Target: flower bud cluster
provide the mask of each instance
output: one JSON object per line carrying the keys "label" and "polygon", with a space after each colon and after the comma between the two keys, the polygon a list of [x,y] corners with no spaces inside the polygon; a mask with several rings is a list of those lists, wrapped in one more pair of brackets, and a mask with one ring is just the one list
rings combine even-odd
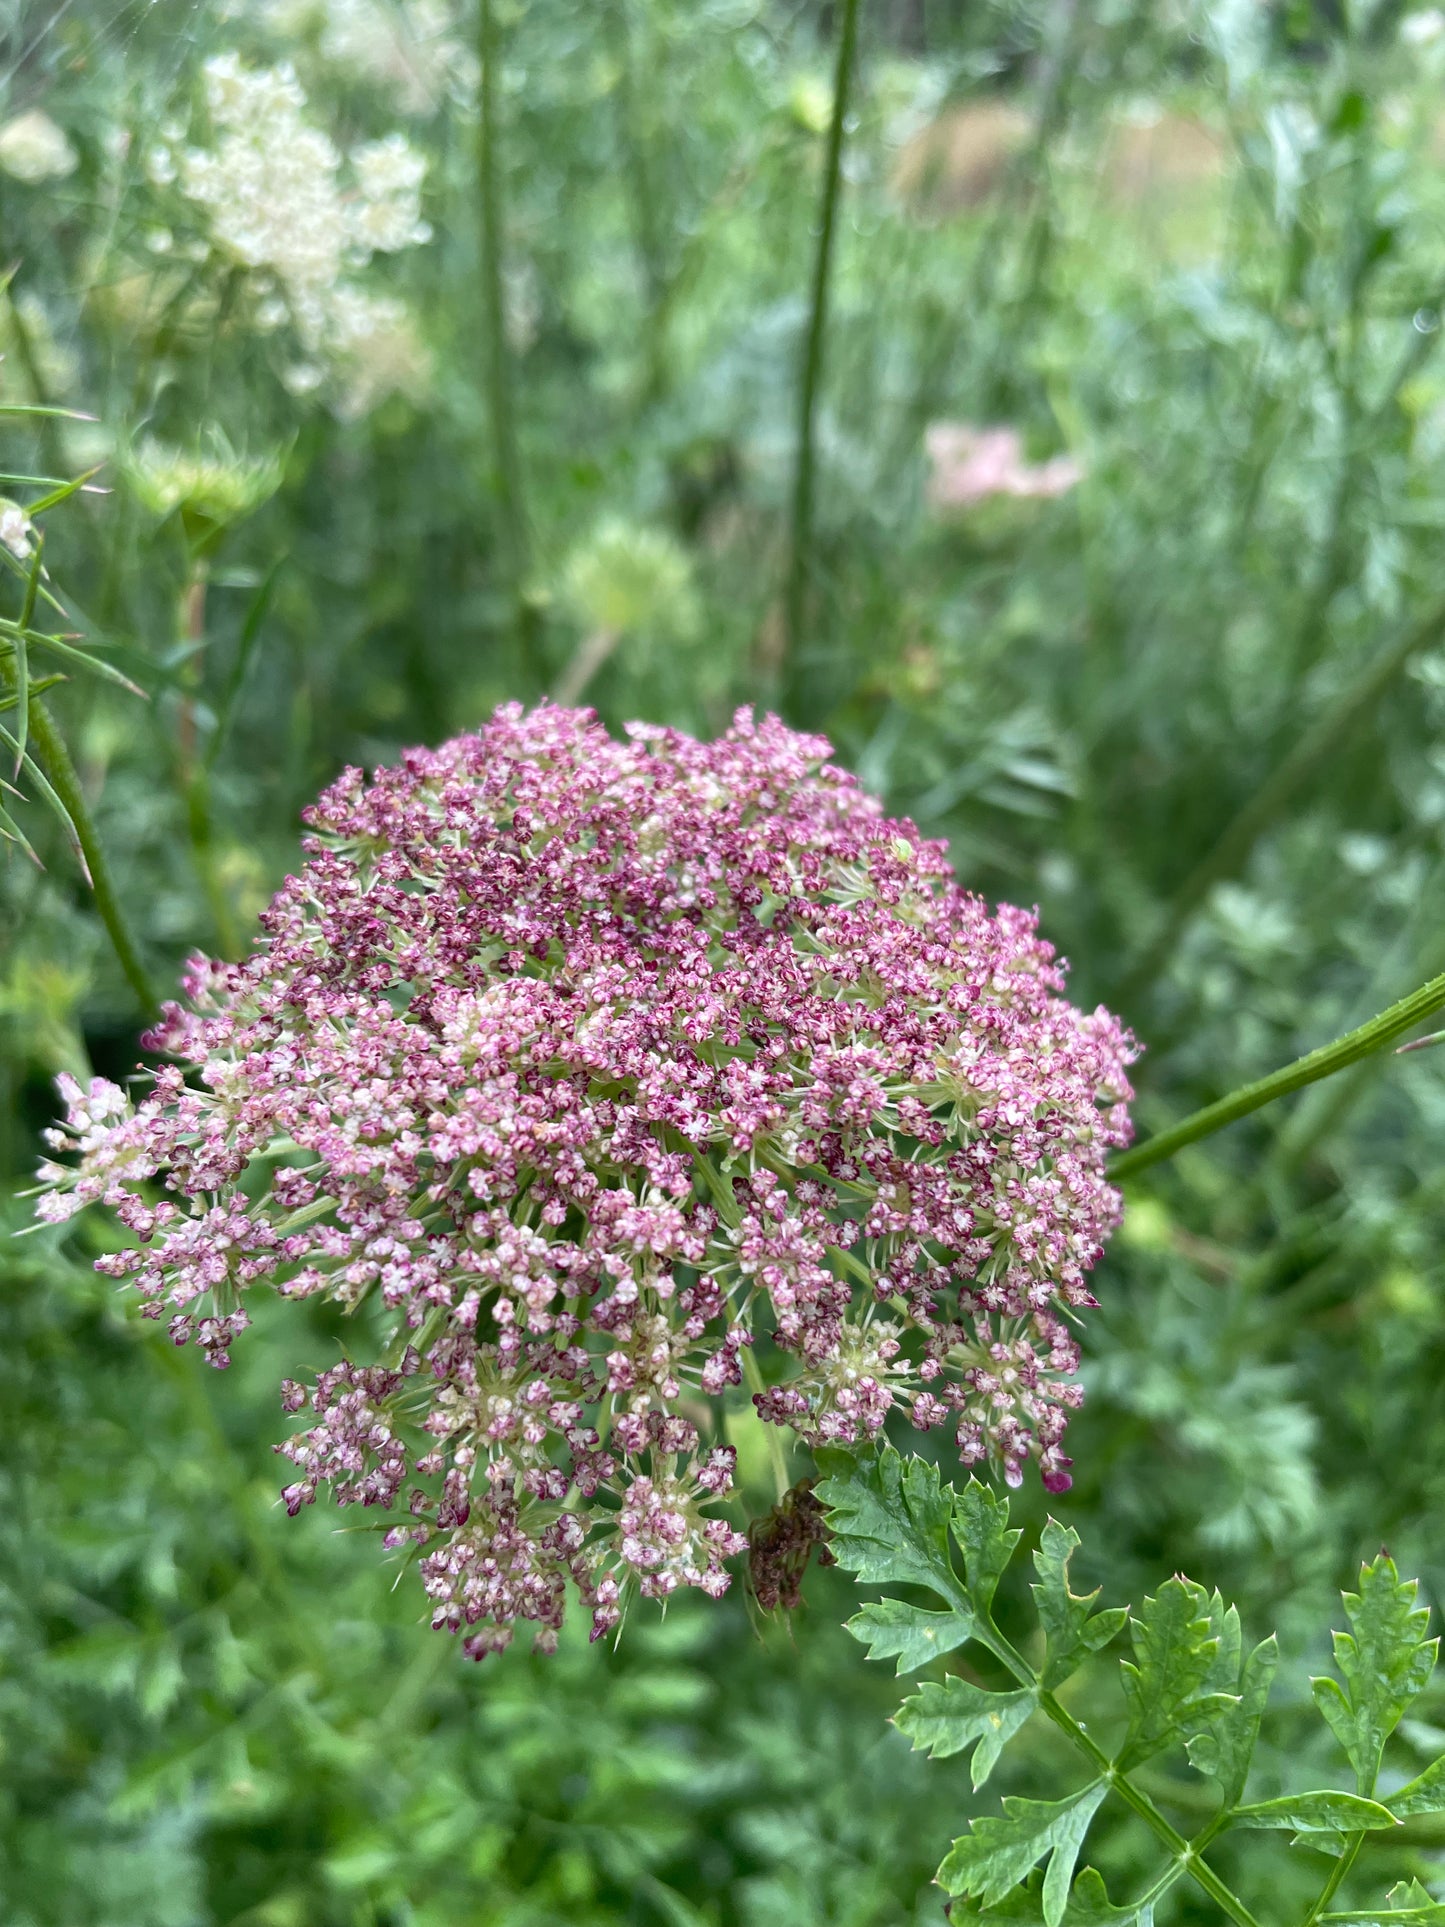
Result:
{"label": "flower bud cluster", "polygon": [[99,1263],[223,1364],[255,1283],[368,1311],[380,1363],[343,1363],[282,1395],[307,1424],[284,1448],[298,1474],[284,1496],[294,1511],[328,1485],[339,1502],[395,1510],[389,1543],[416,1546],[438,1626],[463,1629],[475,1655],[505,1643],[519,1619],[553,1640],[570,1582],[605,1633],[631,1587],[658,1598],[684,1585],[720,1593],[743,1539],[711,1510],[732,1483],[733,1452],[713,1441],[719,1398],[759,1373],[750,1350],[765,1335],[786,1367],[753,1404],[810,1443],[865,1443],[895,1411],[1017,1482],[1032,1459],[1053,1491],[1069,1483],[1061,1437],[1078,1392],[1068,1315],[1093,1303],[1085,1279],[1118,1215],[1104,1157],[1127,1140],[1129,1038],[1110,1015],[1076,1010],[1030,913],[988,907],[953,881],[944,846],[893,820],[809,738],[745,710],[713,745],[643,724],[613,742],[589,711],[506,707],[482,730],[365,777],[349,769],[309,813],[308,860],[263,915],[264,941],[245,964],[195,962],[149,1044],[173,1057],[136,1104],[111,1085],[67,1086],[68,1122],[50,1141],[79,1162],[46,1166],[42,1215],[57,1221],[93,1199],[113,1207],[138,1244]]}

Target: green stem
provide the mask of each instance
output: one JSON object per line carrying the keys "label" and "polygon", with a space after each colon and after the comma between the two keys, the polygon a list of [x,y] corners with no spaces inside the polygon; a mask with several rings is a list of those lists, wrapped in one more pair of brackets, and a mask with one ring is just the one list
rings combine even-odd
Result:
{"label": "green stem", "polygon": [[841,155],[857,36],[859,0],[842,0],[831,119],[828,133],[808,329],[800,389],[785,616],[785,638],[787,651],[795,657],[802,640],[811,563],[815,457],[815,412],[823,362],[834,233],[841,175]]}
{"label": "green stem", "polygon": [[1059,0],[1052,41],[1041,77],[1041,105],[1036,132],[1022,173],[1037,197],[1024,242],[1018,289],[1011,303],[1013,326],[1006,331],[1016,344],[1016,331],[1026,326],[1039,304],[1056,238],[1056,204],[1049,173],[1049,156],[1067,121],[1069,96],[1082,52],[1082,25],[1087,12],[1074,0]]}
{"label": "green stem", "polygon": [[479,0],[478,54],[480,58],[478,168],[482,294],[487,340],[488,405],[493,444],[493,482],[499,510],[502,557],[521,657],[528,671],[537,671],[535,617],[525,593],[529,564],[529,536],[521,463],[514,413],[511,359],[506,336],[503,268],[505,243],[502,203],[502,166],[498,114],[500,43],[491,0]]}
{"label": "green stem", "polygon": [[156,1008],[158,1001],[128,926],[84,792],[66,746],[42,702],[31,699],[29,720],[30,738],[47,777],[70,818],[98,912],[127,981],[146,1012]]}
{"label": "green stem", "polygon": [[645,400],[654,401],[667,386],[666,344],[667,290],[664,249],[651,168],[641,125],[628,0],[608,0],[603,11],[617,61],[618,77],[616,90],[619,146],[629,189],[637,252],[642,269],[647,293]]}
{"label": "green stem", "polygon": [[202,664],[205,641],[208,568],[204,558],[196,555],[180,597],[178,639],[188,648],[182,669],[183,685],[179,711],[178,748],[181,784],[187,807],[187,822],[196,868],[209,907],[220,956],[234,961],[241,944],[216,861],[214,831],[210,804],[209,759],[198,752],[197,701],[202,685]]}
{"label": "green stem", "polygon": [[1437,976],[1366,1023],[1270,1075],[1249,1084],[1129,1150],[1111,1162],[1108,1175],[1115,1181],[1123,1180],[1271,1102],[1326,1077],[1392,1045],[1419,1022],[1445,1007],[1445,976]]}
{"label": "green stem", "polygon": [[10,325],[22,368],[37,405],[46,412],[39,416],[38,434],[43,452],[43,463],[53,475],[60,475],[64,467],[64,453],[59,431],[59,416],[62,411],[49,412],[51,399],[42,375],[29,328],[15,295],[12,278],[5,289],[10,311]]}
{"label": "green stem", "polygon": [[[1193,1843],[1177,1831],[1146,1793],[1136,1786],[1049,1690],[1039,1690],[1039,1708],[1087,1757],[1110,1788],[1139,1816],[1168,1850],[1176,1864],[1208,1894],[1237,1927],[1260,1927],[1254,1915],[1201,1857],[1202,1843],[1213,1834],[1212,1826]],[[988,1619],[980,1628],[980,1637],[1024,1687],[1039,1688],[1038,1674]],[[960,1587],[958,1602],[967,1606],[967,1597]]]}
{"label": "green stem", "polygon": [[1343,1851],[1336,1861],[1323,1889],[1306,1916],[1301,1927],[1312,1927],[1335,1894],[1358,1856],[1365,1839],[1364,1832],[1350,1834]]}

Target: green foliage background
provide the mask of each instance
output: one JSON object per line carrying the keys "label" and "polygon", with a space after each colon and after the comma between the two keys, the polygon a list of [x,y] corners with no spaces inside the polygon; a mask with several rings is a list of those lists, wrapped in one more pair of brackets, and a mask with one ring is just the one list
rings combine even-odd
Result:
{"label": "green foliage background", "polygon": [[[79,633],[144,689],[145,700],[80,674],[46,700],[70,745],[150,969],[166,982],[190,946],[224,950],[295,860],[298,810],[344,762],[372,763],[558,686],[604,635],[586,695],[613,724],[637,715],[711,734],[741,701],[774,704],[951,847],[970,885],[1041,909],[1081,998],[1121,1009],[1145,1042],[1137,1117],[1152,1129],[1335,1034],[1445,967],[1445,359],[1445,21],[1392,0],[863,0],[817,433],[818,494],[803,634],[782,622],[799,378],[839,9],[805,0],[492,0],[509,401],[517,421],[521,499],[500,496],[480,240],[477,111],[463,60],[419,103],[329,56],[324,8],[3,0],[0,118],[43,108],[73,143],[76,170],[40,185],[1,174],[0,402],[71,405],[97,421],[0,417],[9,471],[101,475],[47,517],[46,565]],[[0,1919],[9,1927],[379,1927],[939,1922],[938,1858],[988,1798],[884,1724],[897,1696],[840,1629],[853,1595],[839,1573],[814,1572],[792,1625],[756,1626],[741,1595],[634,1615],[618,1648],[462,1665],[363,1536],[276,1508],[277,1380],[335,1355],[335,1330],[300,1307],[263,1318],[220,1377],[135,1317],[87,1266],[105,1229],[0,1244]],[[1250,1638],[1279,1627],[1286,1705],[1267,1728],[1257,1799],[1296,1785],[1336,1589],[1382,1541],[1436,1602],[1445,1586],[1445,1306],[1442,1058],[1373,1060],[1149,1174],[1097,1279],[1073,1492],[1053,1507],[1083,1537],[1078,1572],[1135,1601],[1179,1566],[1238,1601]],[[203,59],[295,60],[317,121],[346,143],[401,127],[427,154],[431,242],[386,262],[383,280],[411,305],[428,364],[411,388],[352,420],[286,391],[283,340],[257,334],[217,265],[154,252],[177,207],[146,175],[147,140],[196,93]],[[140,1018],[64,836],[33,794],[12,808],[44,867],[13,850],[0,873],[0,1178],[24,1188],[58,1069],[127,1071]],[[145,434],[193,448],[215,429],[251,455],[283,451],[280,489],[211,553],[202,648],[177,617],[190,566],[183,518],[153,513],[124,477]],[[1072,455],[1084,478],[1058,500],[996,499],[951,516],[929,506],[923,431],[940,419],[1017,425],[1033,459]],[[1361,1858],[1362,1876],[1441,1880],[1445,1833],[1418,1822]],[[1438,1686],[1407,1721],[1397,1780],[1445,1745]],[[182,724],[215,749],[202,839],[183,783]],[[1027,1794],[1050,1737],[1029,1731],[997,1779]],[[749,1509],[772,1503],[765,1450],[740,1424]],[[1212,1796],[1181,1770],[1155,1797],[1198,1815]],[[1296,1917],[1296,1889],[1275,1871],[1266,1919]],[[1138,1843],[1124,1821],[1108,1836],[1108,1866],[1127,1868]],[[469,50],[479,25],[465,7],[440,23]],[[1210,1919],[1181,1891],[1160,1919]]]}

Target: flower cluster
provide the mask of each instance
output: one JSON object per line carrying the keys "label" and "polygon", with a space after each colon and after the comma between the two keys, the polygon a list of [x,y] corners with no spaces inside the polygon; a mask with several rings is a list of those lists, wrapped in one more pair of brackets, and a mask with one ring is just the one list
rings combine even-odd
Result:
{"label": "flower cluster", "polygon": [[34,527],[29,518],[18,505],[7,499],[0,499],[0,541],[15,559],[23,561],[32,555],[34,544]]}
{"label": "flower cluster", "polygon": [[[952,879],[944,846],[893,820],[809,738],[744,710],[715,744],[639,723],[617,744],[587,710],[503,708],[483,730],[365,777],[349,769],[309,812],[308,862],[271,903],[258,952],[237,966],[197,960],[149,1044],[173,1057],[137,1104],[109,1084],[67,1088],[68,1122],[50,1141],[79,1159],[45,1167],[47,1219],[102,1199],[137,1236],[137,1247],[99,1261],[220,1364],[244,1326],[251,1285],[368,1308],[380,1363],[341,1363],[283,1397],[308,1423],[288,1444],[293,1511],[329,1484],[339,1502],[401,1508],[388,1542],[417,1545],[438,1626],[465,1628],[474,1655],[505,1643],[519,1619],[554,1638],[568,1578],[607,1631],[630,1584],[657,1598],[684,1584],[720,1593],[742,1538],[710,1509],[730,1488],[733,1452],[709,1436],[722,1395],[750,1380],[758,1413],[815,1444],[869,1441],[893,1410],[951,1433],[966,1464],[993,1463],[1014,1484],[1031,1458],[1053,1491],[1069,1484],[1062,1442],[1078,1358],[1065,1316],[1093,1303],[1085,1281],[1119,1210],[1103,1161],[1127,1136],[1129,1038],[1110,1015],[1076,1010],[1030,913],[989,909]],[[779,1367],[766,1387],[752,1348],[764,1336]]]}
{"label": "flower cluster", "polygon": [[0,127],[0,170],[28,186],[68,177],[78,166],[78,155],[64,131],[43,111],[37,109],[23,113]]}
{"label": "flower cluster", "polygon": [[[148,157],[151,177],[158,186],[175,185],[206,219],[212,246],[249,273],[258,325],[273,329],[289,319],[306,354],[344,366],[355,356],[356,342],[386,325],[395,334],[397,301],[359,288],[348,276],[378,254],[395,253],[431,238],[420,209],[426,159],[398,132],[354,147],[345,156],[306,116],[306,95],[291,67],[251,69],[230,53],[205,63],[206,103],[214,135],[213,145],[156,146]],[[312,364],[302,363],[301,387]]]}

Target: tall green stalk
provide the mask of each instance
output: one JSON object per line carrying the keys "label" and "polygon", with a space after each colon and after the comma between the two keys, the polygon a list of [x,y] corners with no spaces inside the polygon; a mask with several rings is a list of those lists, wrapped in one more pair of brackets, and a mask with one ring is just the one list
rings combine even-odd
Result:
{"label": "tall green stalk", "polygon": [[525,594],[529,566],[530,540],[520,453],[513,406],[513,372],[505,325],[504,278],[505,243],[502,176],[503,166],[498,115],[500,47],[492,0],[479,0],[478,50],[480,63],[478,161],[481,274],[486,339],[488,408],[493,447],[492,462],[507,591],[523,665],[535,678],[538,674],[536,620]]}
{"label": "tall green stalk", "polygon": [[1439,975],[1364,1024],[1276,1072],[1251,1083],[1111,1160],[1109,1176],[1116,1181],[1124,1180],[1269,1103],[1357,1063],[1395,1043],[1422,1020],[1445,1008],[1445,975]]}
{"label": "tall green stalk", "polygon": [[628,187],[634,241],[646,288],[645,400],[652,401],[662,394],[667,384],[667,338],[668,285],[662,229],[641,116],[628,0],[607,0],[603,11],[617,63],[617,136]]}
{"label": "tall green stalk", "polygon": [[804,634],[812,554],[815,465],[815,413],[823,366],[836,213],[840,187],[842,146],[856,49],[859,0],[842,0],[831,118],[827,138],[809,319],[798,401],[798,416],[785,613],[785,645],[789,656],[795,657]]}
{"label": "tall green stalk", "polygon": [[29,709],[29,734],[32,747],[56,796],[69,817],[98,912],[125,978],[145,1011],[155,1010],[158,1000],[131,933],[80,781],[63,738],[43,705],[32,693]]}
{"label": "tall green stalk", "polygon": [[209,571],[204,556],[195,555],[179,601],[178,638],[185,648],[177,738],[180,784],[187,805],[187,822],[195,863],[211,915],[220,955],[234,961],[241,947],[236,923],[217,864],[210,798],[210,758],[200,753],[197,737],[197,705],[201,683],[201,665],[206,636],[206,595]]}

